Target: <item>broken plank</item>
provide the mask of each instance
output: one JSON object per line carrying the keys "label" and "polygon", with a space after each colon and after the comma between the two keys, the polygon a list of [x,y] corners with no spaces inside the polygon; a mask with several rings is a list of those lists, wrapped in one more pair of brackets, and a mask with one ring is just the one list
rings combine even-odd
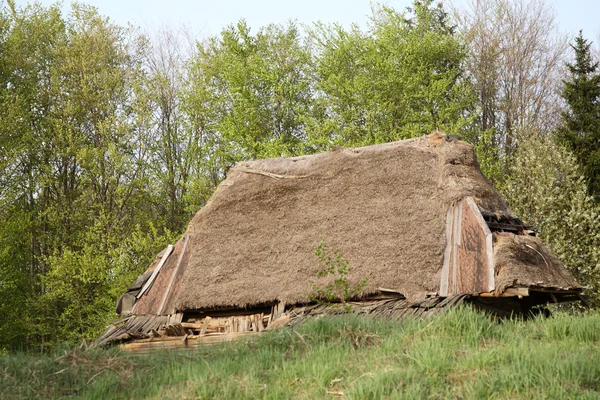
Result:
{"label": "broken plank", "polygon": [[529,296],[529,289],[527,288],[509,288],[505,290],[500,294],[496,294],[492,292],[486,293],[488,292],[480,293],[479,296],[482,297],[518,297]]}
{"label": "broken plank", "polygon": [[169,244],[161,260],[156,268],[155,268],[147,282],[144,285],[136,297],[138,299],[147,291],[152,284],[154,280],[158,274],[160,270],[173,250],[174,246]]}
{"label": "broken plank", "polygon": [[119,349],[126,351],[140,351],[158,349],[171,349],[197,347],[204,345],[211,345],[243,339],[250,339],[252,336],[257,334],[253,332],[246,333],[236,333],[201,336],[187,336],[187,340],[183,341],[183,337],[173,337],[169,340],[155,340],[140,340],[129,343],[119,345]]}
{"label": "broken plank", "polygon": [[181,263],[185,254],[187,246],[189,241],[190,235],[187,235],[182,249],[176,265],[175,269],[172,274],[168,285],[164,293],[163,298],[159,307],[158,306],[157,314],[161,314],[165,311],[164,308],[168,297],[169,297],[172,286],[178,271],[180,268]]}

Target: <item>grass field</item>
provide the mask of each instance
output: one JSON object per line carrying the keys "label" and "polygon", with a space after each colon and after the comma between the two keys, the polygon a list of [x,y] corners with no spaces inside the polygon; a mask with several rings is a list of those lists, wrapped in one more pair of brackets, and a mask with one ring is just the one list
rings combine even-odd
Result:
{"label": "grass field", "polygon": [[466,309],[458,309],[433,319],[396,322],[348,316],[314,320],[296,328],[264,334],[252,340],[191,350],[163,351],[141,354],[128,354],[114,350],[83,350],[79,348],[43,355],[11,354],[0,357],[0,398],[50,398],[71,397],[97,399],[120,398],[178,399],[183,398],[263,398],[267,399],[314,398],[380,399],[386,398],[533,399],[600,399],[600,313],[578,316],[558,315],[545,320],[492,322],[488,316]]}

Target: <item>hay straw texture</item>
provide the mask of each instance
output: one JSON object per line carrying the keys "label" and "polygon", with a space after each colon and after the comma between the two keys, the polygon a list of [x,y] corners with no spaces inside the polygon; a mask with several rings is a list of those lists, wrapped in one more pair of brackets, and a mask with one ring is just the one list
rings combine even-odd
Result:
{"label": "hay straw texture", "polygon": [[581,288],[559,260],[541,241],[538,237],[516,235],[509,233],[494,233],[494,258],[496,278],[495,282],[496,286],[495,292],[500,293],[509,287],[534,287],[565,289],[577,289]]}
{"label": "hay straw texture", "polygon": [[421,138],[360,148],[349,148],[308,156],[243,162],[232,168],[211,199],[193,218],[186,233],[190,235],[190,256],[175,305],[178,310],[229,307],[244,307],[277,300],[292,303],[308,302],[312,282],[323,287],[327,278],[318,278],[314,272],[320,263],[314,252],[322,238],[349,261],[352,271],[348,277],[352,283],[368,278],[362,295],[376,292],[378,287],[397,289],[410,300],[416,300],[439,289],[445,238],[445,225],[447,208],[466,196],[472,196],[481,208],[498,214],[511,215],[507,205],[481,172],[472,147],[463,141],[447,141],[443,134],[435,132]]}

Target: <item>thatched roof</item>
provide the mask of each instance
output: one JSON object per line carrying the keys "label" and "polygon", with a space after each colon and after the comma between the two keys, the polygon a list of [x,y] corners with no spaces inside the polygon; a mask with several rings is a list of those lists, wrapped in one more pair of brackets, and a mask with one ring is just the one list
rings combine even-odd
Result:
{"label": "thatched roof", "polygon": [[[506,203],[481,172],[471,145],[461,141],[448,141],[443,134],[435,133],[421,138],[360,148],[338,149],[328,153],[292,158],[282,158],[243,162],[232,168],[209,202],[193,218],[186,233],[189,237],[189,256],[180,287],[173,304],[176,310],[243,307],[272,302],[301,303],[310,301],[311,280],[319,286],[325,282],[314,273],[320,262],[313,252],[322,239],[349,261],[352,270],[348,279],[355,283],[368,278],[362,295],[376,292],[380,286],[397,290],[412,301],[439,290],[445,239],[446,215],[449,207],[467,196],[473,197],[480,209],[499,215],[512,215]],[[570,277],[570,286],[577,285]]]}
{"label": "thatched roof", "polygon": [[538,237],[519,235],[501,232],[494,234],[494,260],[496,273],[495,292],[500,293],[509,287],[537,288],[566,290],[577,288],[581,288],[566,269],[561,262],[542,242]]}
{"label": "thatched roof", "polygon": [[523,223],[513,216],[502,198],[480,171],[472,146],[462,141],[448,140],[444,134],[435,133],[416,139],[352,149],[340,149],[317,155],[243,162],[233,168],[207,204],[194,216],[181,240],[165,249],[120,299],[117,309],[123,317],[113,323],[95,343],[102,344],[142,338],[149,343],[156,339],[168,344],[173,337],[187,346],[188,334],[200,338],[216,335],[242,334],[274,328],[297,314],[308,314],[317,309],[309,304],[314,287],[324,288],[332,277],[317,277],[316,270],[320,265],[314,250],[323,240],[349,262],[352,271],[347,277],[352,284],[366,280],[366,285],[359,295],[361,303],[353,303],[353,311],[399,318],[408,315],[430,315],[465,301],[500,316],[529,313],[535,306],[549,302],[579,300],[581,288],[561,263]]}

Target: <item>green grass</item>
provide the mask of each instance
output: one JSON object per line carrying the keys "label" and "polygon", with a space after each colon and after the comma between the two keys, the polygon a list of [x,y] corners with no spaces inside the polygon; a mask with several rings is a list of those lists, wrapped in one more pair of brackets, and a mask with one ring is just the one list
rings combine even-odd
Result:
{"label": "green grass", "polygon": [[10,354],[0,358],[0,398],[48,398],[71,397],[96,399],[121,398],[179,399],[184,398],[259,398],[272,399],[305,398],[391,399],[395,398],[526,399],[595,399],[600,398],[600,314],[592,313],[575,317],[562,314],[546,319],[494,322],[488,316],[465,309],[458,309],[433,319],[396,322],[347,316],[313,320],[297,328],[264,334],[251,341],[207,347],[194,350],[158,351],[142,354],[123,353],[116,350],[82,350],[78,348],[46,355]]}

